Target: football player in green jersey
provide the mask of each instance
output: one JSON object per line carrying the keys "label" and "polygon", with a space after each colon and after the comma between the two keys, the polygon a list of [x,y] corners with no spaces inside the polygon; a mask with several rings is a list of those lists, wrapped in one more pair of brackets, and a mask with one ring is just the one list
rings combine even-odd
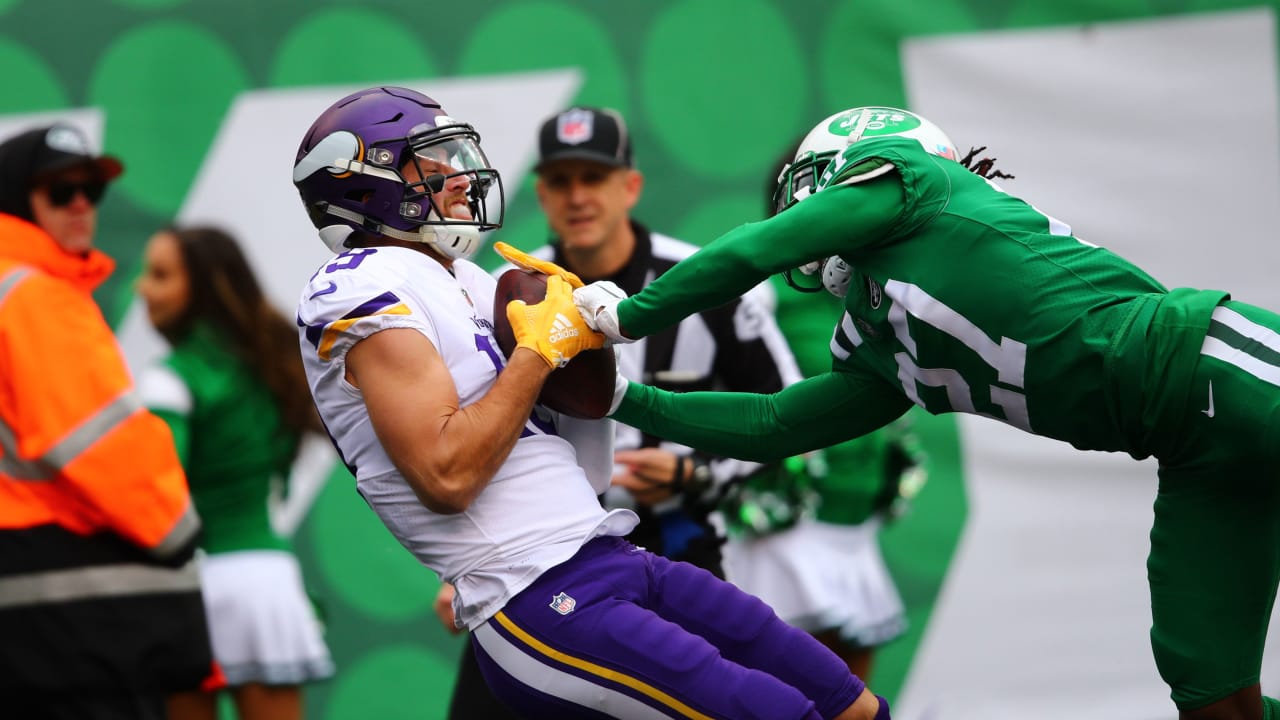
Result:
{"label": "football player in green jersey", "polygon": [[845,294],[845,311],[831,341],[832,369],[771,395],[707,392],[672,394],[634,383],[618,386],[613,417],[653,434],[710,451],[763,462],[831,445],[882,427],[916,403],[931,413],[962,412],[986,416],[1085,450],[1121,451],[1159,459],[1159,485],[1148,567],[1153,617],[1151,639],[1158,667],[1184,720],[1280,720],[1280,702],[1261,696],[1259,678],[1264,639],[1280,574],[1280,486],[1273,468],[1280,464],[1280,315],[1230,299],[1228,292],[1167,288],[1119,256],[1074,237],[1069,226],[1000,189],[990,163],[961,163],[952,142],[928,120],[903,110],[871,106],[843,111],[817,124],[778,181],[778,215],[731,230],[630,298],[607,284],[592,284],[574,293],[582,314],[616,343],[644,337],[696,311],[725,302],[774,273],[799,268],[821,274],[828,289]]}

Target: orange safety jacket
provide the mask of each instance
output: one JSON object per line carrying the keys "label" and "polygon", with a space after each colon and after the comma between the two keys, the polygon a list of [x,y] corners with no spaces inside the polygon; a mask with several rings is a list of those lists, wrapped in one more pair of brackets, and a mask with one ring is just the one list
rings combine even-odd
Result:
{"label": "orange safety jacket", "polygon": [[84,256],[64,253],[46,232],[19,218],[0,213],[0,692],[123,690],[164,691],[198,687],[211,668],[211,653],[194,552],[200,527],[172,439],[164,423],[141,407],[118,345],[90,293],[115,267],[109,257],[94,249]]}

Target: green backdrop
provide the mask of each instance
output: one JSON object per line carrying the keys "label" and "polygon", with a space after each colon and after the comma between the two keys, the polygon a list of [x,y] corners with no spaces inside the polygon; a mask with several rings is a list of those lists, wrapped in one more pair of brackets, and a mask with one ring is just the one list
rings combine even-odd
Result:
{"label": "green backdrop", "polygon": [[[510,0],[447,6],[391,0],[0,0],[0,115],[96,107],[106,116],[104,147],[126,159],[129,168],[102,209],[100,244],[122,267],[97,295],[108,317],[118,322],[130,299],[142,244],[150,233],[176,216],[231,102],[244,91],[345,83],[384,83],[401,78],[466,77],[545,68],[578,68],[584,79],[576,101],[619,108],[630,120],[638,162],[649,181],[636,215],[660,231],[702,243],[736,223],[761,217],[765,179],[777,155],[817,120],[839,109],[863,104],[906,105],[899,43],[915,36],[1107,21],[1274,4],[1200,0],[655,0]],[[328,639],[340,669],[334,681],[308,689],[312,718],[443,718],[461,638],[446,634],[429,610],[437,581],[392,540],[353,491],[351,480],[341,469],[334,472],[296,538],[309,583],[326,612]],[[932,454],[930,482],[911,515],[884,533],[885,552],[908,605],[913,632],[882,652],[874,680],[890,699],[900,688],[965,521],[965,500],[955,428],[948,419],[917,418]],[[509,209],[503,239],[528,248],[546,236],[532,192],[519,192]],[[822,311],[782,289],[780,314],[784,321]],[[794,343],[825,347],[827,337],[797,337]],[[265,172],[247,161],[244,172]],[[480,261],[495,263],[487,249]]]}

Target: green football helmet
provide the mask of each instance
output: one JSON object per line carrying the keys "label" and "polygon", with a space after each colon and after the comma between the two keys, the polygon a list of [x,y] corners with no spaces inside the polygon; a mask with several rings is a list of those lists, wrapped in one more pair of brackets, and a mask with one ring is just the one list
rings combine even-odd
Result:
{"label": "green football helmet", "polygon": [[807,134],[798,147],[791,163],[784,168],[777,179],[774,197],[775,213],[780,212],[813,193],[817,182],[832,160],[850,145],[864,139],[892,136],[910,137],[917,140],[928,153],[958,161],[959,157],[955,145],[943,131],[927,119],[908,111],[886,107],[861,107],[842,111],[825,118]]}
{"label": "green football helmet", "polygon": [[[834,159],[850,145],[864,139],[892,136],[908,137],[917,140],[928,153],[958,161],[959,157],[954,144],[941,129],[923,117],[904,110],[887,107],[858,107],[838,112],[819,122],[800,143],[791,162],[783,168],[777,179],[773,197],[774,213],[780,213],[816,192],[819,181]],[[850,269],[840,258],[821,258],[797,268],[805,275],[822,275],[821,285],[799,283],[793,280],[791,271],[784,272],[784,280],[794,288],[807,292],[816,292],[824,288],[841,298],[847,291]],[[866,180],[892,170],[892,165],[883,164],[845,180],[841,184]]]}

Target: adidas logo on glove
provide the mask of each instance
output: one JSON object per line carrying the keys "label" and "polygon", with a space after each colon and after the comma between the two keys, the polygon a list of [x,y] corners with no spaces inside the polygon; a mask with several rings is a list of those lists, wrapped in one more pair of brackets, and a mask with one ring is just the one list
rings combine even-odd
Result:
{"label": "adidas logo on glove", "polygon": [[566,338],[578,336],[579,332],[573,325],[571,321],[562,314],[558,313],[552,326],[549,341],[553,343],[560,342]]}

